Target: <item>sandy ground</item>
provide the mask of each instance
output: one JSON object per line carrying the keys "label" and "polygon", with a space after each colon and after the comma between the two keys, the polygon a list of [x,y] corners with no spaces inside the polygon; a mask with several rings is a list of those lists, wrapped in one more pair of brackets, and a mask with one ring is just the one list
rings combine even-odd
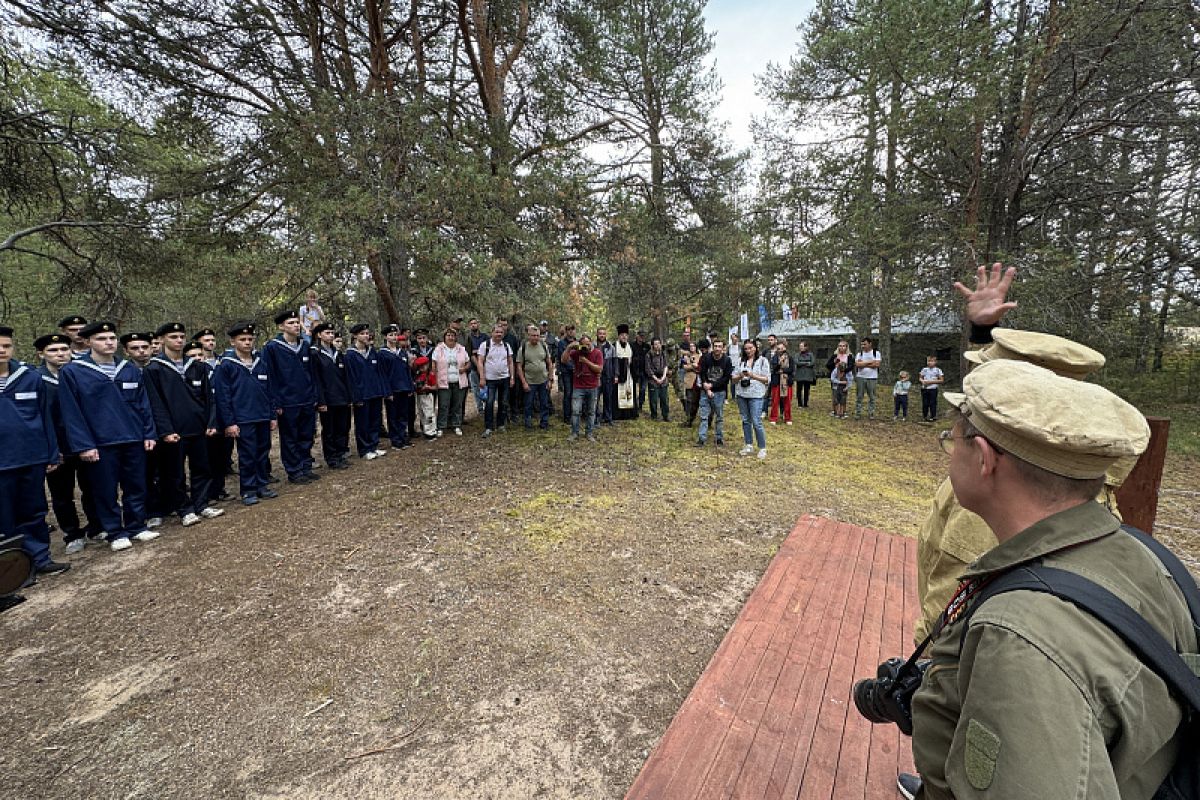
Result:
{"label": "sandy ground", "polygon": [[[600,444],[568,443],[560,421],[547,432],[513,430],[484,441],[478,429],[331,474],[312,487],[285,487],[280,498],[187,529],[168,523],[161,539],[120,554],[89,546],[70,572],[27,590],[28,603],[0,617],[0,689],[7,699],[0,714],[0,768],[6,796],[26,798],[621,798],[798,516],[813,512],[913,536],[945,467],[929,426],[832,420],[818,395],[792,427],[768,427],[768,460],[737,458],[741,427],[732,408],[726,448],[693,449],[694,430],[644,419],[602,431]],[[1162,515],[1174,545],[1200,555],[1199,463],[1174,456],[1168,464]]]}

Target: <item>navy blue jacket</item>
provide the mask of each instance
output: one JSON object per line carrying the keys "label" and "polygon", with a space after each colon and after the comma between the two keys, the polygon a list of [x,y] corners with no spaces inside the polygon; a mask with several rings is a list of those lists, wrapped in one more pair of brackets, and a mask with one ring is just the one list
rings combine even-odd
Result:
{"label": "navy blue jacket", "polygon": [[102,446],[133,443],[157,438],[153,417],[141,370],[130,360],[117,361],[115,375],[111,380],[89,355],[69,362],[60,371],[58,396],[69,452],[76,454]]}
{"label": "navy blue jacket", "polygon": [[385,382],[379,362],[379,354],[375,348],[369,347],[365,354],[353,348],[348,349],[343,357],[349,377],[353,401],[356,402],[383,397],[391,394]]}
{"label": "navy blue jacket", "polygon": [[389,394],[400,392],[412,393],[415,389],[411,375],[410,363],[411,351],[404,349],[394,351],[384,348],[378,351],[381,371],[385,384],[389,389]]}
{"label": "navy blue jacket", "polygon": [[48,394],[49,409],[58,444],[60,451],[64,453],[68,452],[65,426],[64,426],[58,398],[59,379],[44,363],[36,369]]}
{"label": "navy blue jacket", "polygon": [[215,404],[208,365],[196,359],[188,359],[180,369],[164,354],[160,354],[149,361],[143,372],[159,438],[174,434],[184,437],[205,436],[208,429],[217,428]]}
{"label": "navy blue jacket", "polygon": [[343,354],[335,350],[331,355],[316,345],[312,345],[311,352],[317,395],[317,405],[332,407],[350,405],[352,401],[351,388]]}
{"label": "navy blue jacket", "polygon": [[5,389],[0,392],[0,447],[0,471],[60,462],[60,454],[50,406],[50,394],[38,371],[16,360],[9,362],[9,373]]}
{"label": "navy blue jacket", "polygon": [[294,351],[285,341],[281,334],[266,343],[259,355],[265,365],[269,377],[268,386],[275,408],[313,407],[317,402],[317,392],[314,379],[311,348],[302,341]]}
{"label": "navy blue jacket", "polygon": [[223,354],[214,371],[213,384],[221,424],[226,427],[244,424],[273,421],[276,417],[269,387],[269,376],[258,352],[254,353],[254,359],[250,367],[244,364],[232,348]]}

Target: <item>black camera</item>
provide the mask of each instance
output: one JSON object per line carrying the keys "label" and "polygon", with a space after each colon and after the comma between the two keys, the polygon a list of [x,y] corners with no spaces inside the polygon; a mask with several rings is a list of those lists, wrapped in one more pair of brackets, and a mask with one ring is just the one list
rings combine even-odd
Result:
{"label": "black camera", "polygon": [[873,723],[894,722],[905,735],[911,736],[913,727],[911,705],[913,695],[920,685],[929,662],[892,658],[878,665],[876,679],[863,679],[854,684],[852,694],[857,709],[862,716]]}

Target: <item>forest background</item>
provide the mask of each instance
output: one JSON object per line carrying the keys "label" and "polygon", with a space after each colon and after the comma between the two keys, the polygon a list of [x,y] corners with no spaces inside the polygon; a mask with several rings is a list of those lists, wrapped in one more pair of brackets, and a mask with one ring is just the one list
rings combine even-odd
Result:
{"label": "forest background", "polygon": [[598,323],[624,320],[668,338],[684,327],[725,330],[741,311],[795,305],[802,317],[841,316],[882,335],[885,369],[894,318],[956,310],[946,287],[996,259],[1022,268],[1015,324],[1088,341],[1111,358],[1101,380],[1160,408],[1193,401],[1200,388],[1200,361],[1185,334],[1200,325],[1198,226],[1200,147],[1200,10],[1191,0],[820,0],[799,29],[790,62],[762,65],[758,86],[770,110],[753,121],[753,145],[736,150],[714,112],[721,90],[712,61],[713,37],[700,0],[279,0],[96,0],[0,0],[0,302],[0,315],[26,343],[69,311],[115,319],[125,328],[149,327],[171,317],[194,327],[269,316],[315,287],[333,318],[438,326],[457,315]]}

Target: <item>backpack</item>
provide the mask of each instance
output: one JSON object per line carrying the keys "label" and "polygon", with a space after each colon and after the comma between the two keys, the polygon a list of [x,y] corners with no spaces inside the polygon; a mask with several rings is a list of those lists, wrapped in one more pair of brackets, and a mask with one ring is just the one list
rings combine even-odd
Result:
{"label": "backpack", "polygon": [[[1200,800],[1200,761],[1195,757],[1200,744],[1200,654],[1181,653],[1142,617],[1118,597],[1099,585],[1075,573],[1038,564],[1015,567],[998,577],[980,591],[978,598],[964,614],[966,620],[990,597],[1008,591],[1023,590],[1047,593],[1072,603],[1105,624],[1120,637],[1140,660],[1162,678],[1184,710],[1180,728],[1182,734],[1177,760],[1171,771],[1153,796],[1153,800]],[[1170,550],[1147,534],[1131,526],[1123,525],[1121,529],[1144,544],[1166,568],[1179,587],[1187,603],[1197,637],[1200,642],[1200,590],[1188,570]],[[968,625],[963,626],[964,641]]]}
{"label": "backpack", "polygon": [[[521,365],[523,370],[529,362],[525,358],[527,341],[522,343],[519,349],[517,359]],[[549,352],[544,342],[538,342],[542,350],[544,360],[550,360]]]}

